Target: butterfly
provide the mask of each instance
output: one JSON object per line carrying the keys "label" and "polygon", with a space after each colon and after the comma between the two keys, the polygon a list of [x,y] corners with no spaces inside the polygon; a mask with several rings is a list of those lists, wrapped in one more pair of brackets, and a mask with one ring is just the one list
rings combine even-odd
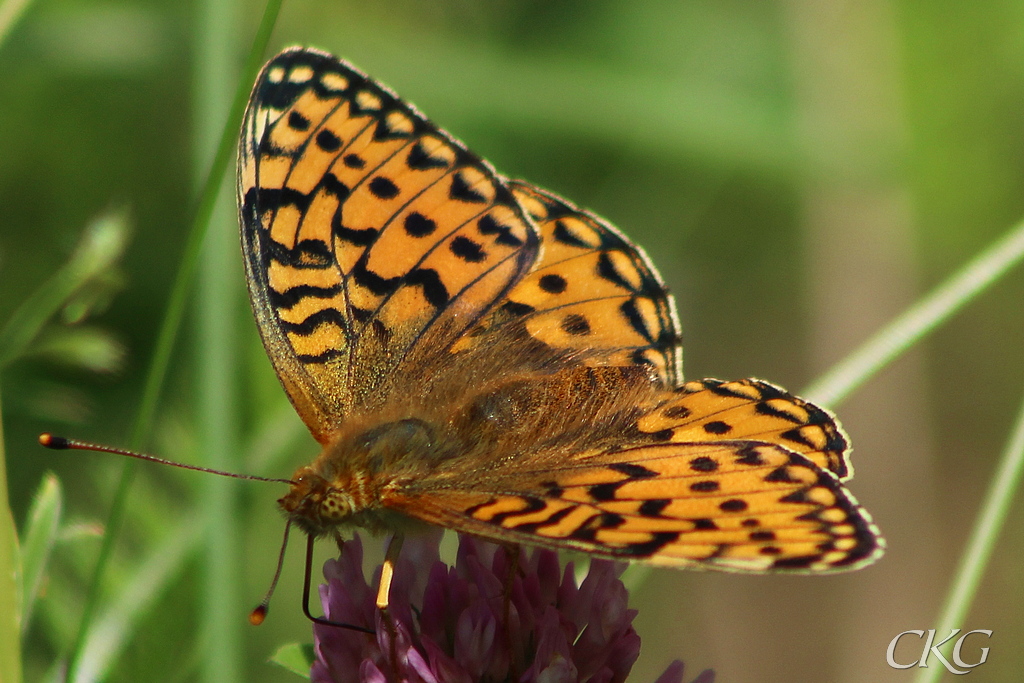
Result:
{"label": "butterfly", "polygon": [[521,543],[655,565],[749,572],[824,572],[861,567],[879,558],[884,546],[877,528],[843,483],[851,476],[847,438],[832,413],[759,379],[682,381],[680,329],[673,300],[647,254],[607,221],[527,182],[506,178],[399,97],[346,62],[313,48],[290,48],[271,59],[257,79],[245,115],[239,148],[238,193],[242,245],[252,306],[264,346],[290,401],[323,449],[311,464],[299,468],[279,506],[312,539],[351,525],[387,531],[417,520],[509,545]]}

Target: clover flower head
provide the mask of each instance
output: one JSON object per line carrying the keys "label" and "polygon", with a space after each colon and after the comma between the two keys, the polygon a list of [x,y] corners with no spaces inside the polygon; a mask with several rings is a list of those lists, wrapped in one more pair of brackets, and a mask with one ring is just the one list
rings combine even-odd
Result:
{"label": "clover flower head", "polygon": [[[548,550],[511,551],[461,535],[456,564],[450,568],[439,559],[440,532],[408,540],[395,569],[387,617],[375,608],[375,590],[380,568],[369,585],[362,574],[362,546],[358,537],[345,544],[341,556],[324,564],[326,583],[319,591],[327,619],[374,629],[375,635],[327,625],[314,624],[316,658],[310,677],[316,683],[615,683],[624,681],[639,654],[640,640],[631,623],[637,612],[627,607],[627,593],[615,563],[593,560],[587,577],[577,586],[572,563],[560,569],[556,552]],[[683,664],[676,660],[655,683],[683,683]],[[713,683],[714,675],[709,669],[691,683]]]}

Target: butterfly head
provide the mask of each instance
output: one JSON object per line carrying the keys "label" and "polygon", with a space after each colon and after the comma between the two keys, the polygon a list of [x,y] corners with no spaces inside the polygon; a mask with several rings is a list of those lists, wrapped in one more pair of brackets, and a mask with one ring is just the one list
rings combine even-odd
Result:
{"label": "butterfly head", "polygon": [[293,521],[308,534],[318,536],[346,521],[353,514],[356,506],[352,496],[342,489],[332,485],[328,480],[318,474],[310,467],[301,467],[293,477],[290,491],[277,502],[289,517]]}

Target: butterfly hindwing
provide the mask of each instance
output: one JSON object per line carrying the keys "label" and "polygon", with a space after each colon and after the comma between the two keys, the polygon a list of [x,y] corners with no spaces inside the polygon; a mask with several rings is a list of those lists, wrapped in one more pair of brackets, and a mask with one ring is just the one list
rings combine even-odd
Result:
{"label": "butterfly hindwing", "polygon": [[735,571],[823,571],[852,568],[872,561],[881,550],[874,525],[834,474],[819,467],[801,455],[773,444],[750,441],[722,441],[713,443],[671,443],[642,446],[585,458],[542,472],[518,472],[512,481],[497,476],[490,488],[485,480],[466,490],[451,488],[423,492],[395,502],[412,516],[507,543],[520,542],[576,550],[620,560],[640,560],[659,565],[701,567]]}
{"label": "butterfly hindwing", "polygon": [[441,350],[450,345],[529,269],[539,248],[536,230],[504,183],[490,167],[392,93],[341,60],[314,50],[296,48],[283,52],[266,65],[254,88],[244,120],[240,150],[238,189],[243,243],[251,298],[263,340],[291,399],[314,434],[322,442],[347,413],[367,399],[419,341]]}
{"label": "butterfly hindwing", "polygon": [[657,409],[650,412],[637,422],[639,430],[646,433],[670,433],[672,441],[755,440],[779,444],[806,457],[819,466],[828,469],[842,480],[849,479],[853,473],[848,458],[848,441],[841,427],[831,413],[787,392],[776,385],[757,379],[729,381],[702,379],[687,382],[670,394],[666,394]]}
{"label": "butterfly hindwing", "polygon": [[[823,571],[854,567],[872,561],[882,549],[877,530],[832,468],[836,462],[845,466],[846,442],[837,423],[826,412],[761,380],[688,382],[675,390],[657,390],[637,368],[574,366],[508,391],[496,391],[517,418],[502,426],[505,433],[438,472],[427,472],[391,487],[385,504],[418,518],[506,542],[521,542],[582,550],[602,556],[676,566],[689,565],[737,571]],[[548,406],[544,411],[530,412],[531,405]]]}

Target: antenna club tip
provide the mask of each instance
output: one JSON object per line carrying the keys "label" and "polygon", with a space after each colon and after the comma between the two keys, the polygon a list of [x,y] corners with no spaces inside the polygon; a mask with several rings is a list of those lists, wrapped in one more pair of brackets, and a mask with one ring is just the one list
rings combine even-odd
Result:
{"label": "antenna club tip", "polygon": [[47,432],[43,432],[38,438],[40,444],[45,447],[58,450],[70,448],[70,443],[68,439],[53,435]]}
{"label": "antenna club tip", "polygon": [[264,621],[268,611],[267,605],[262,604],[252,610],[252,611],[249,615],[249,621],[252,626],[260,626]]}

